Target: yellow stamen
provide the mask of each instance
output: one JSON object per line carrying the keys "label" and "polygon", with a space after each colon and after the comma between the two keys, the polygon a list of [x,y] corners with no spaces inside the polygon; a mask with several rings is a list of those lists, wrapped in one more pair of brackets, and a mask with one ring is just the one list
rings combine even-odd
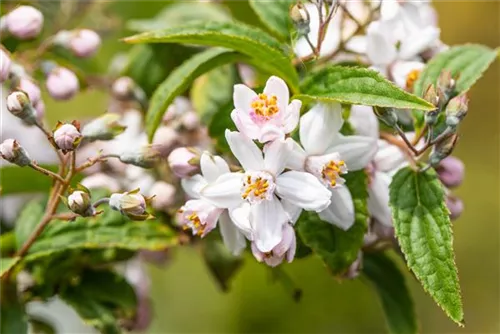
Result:
{"label": "yellow stamen", "polygon": [[253,192],[253,196],[260,198],[264,198],[267,191],[269,187],[269,181],[260,177],[257,177],[253,183],[252,180],[251,176],[247,176],[246,182],[245,186],[246,186],[244,193],[242,194],[242,198],[245,199]]}
{"label": "yellow stamen", "polygon": [[333,187],[337,184],[337,180],[338,176],[342,173],[342,167],[344,167],[346,163],[342,160],[336,162],[332,160],[325,165],[322,170],[322,178],[326,180],[330,181],[330,185]]}
{"label": "yellow stamen", "polygon": [[189,221],[191,221],[193,225],[192,228],[197,230],[196,231],[197,235],[201,236],[204,232],[205,228],[205,225],[202,224],[200,219],[196,212],[193,212],[193,213],[186,217]]}
{"label": "yellow stamen", "polygon": [[254,110],[255,114],[261,116],[265,117],[269,117],[275,114],[279,111],[277,104],[277,98],[275,95],[267,96],[268,95],[263,93],[258,95],[258,99],[252,102],[251,106]]}
{"label": "yellow stamen", "polygon": [[414,85],[416,81],[419,77],[421,72],[420,70],[414,69],[407,75],[406,82],[406,87],[408,91],[412,92],[414,88]]}

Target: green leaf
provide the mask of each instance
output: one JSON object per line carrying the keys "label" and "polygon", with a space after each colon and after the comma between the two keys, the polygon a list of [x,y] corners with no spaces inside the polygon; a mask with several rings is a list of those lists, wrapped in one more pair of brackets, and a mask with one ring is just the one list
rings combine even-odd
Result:
{"label": "green leaf", "polygon": [[208,268],[218,284],[221,290],[225,292],[229,290],[229,281],[240,268],[243,262],[242,258],[234,256],[221,241],[217,240],[206,239],[203,243],[203,257]]}
{"label": "green leaf", "polygon": [[24,305],[20,303],[19,299],[17,296],[16,288],[15,284],[2,284],[2,295],[0,309],[0,333],[5,334],[23,334],[28,333],[28,323]]}
{"label": "green leaf", "polygon": [[468,45],[455,46],[437,55],[428,63],[416,82],[414,93],[419,96],[423,96],[426,88],[431,84],[436,84],[438,78],[441,72],[445,69],[451,71],[453,77],[459,76],[456,82],[456,95],[462,94],[471,88],[474,83],[479,79],[498,55],[498,51],[481,45],[467,44]]}
{"label": "green leaf", "polygon": [[1,257],[0,260],[0,277],[3,277],[4,274],[19,262],[20,258],[18,257]]}
{"label": "green leaf", "polygon": [[418,172],[407,167],[398,171],[394,177],[390,186],[390,203],[396,235],[409,267],[423,286],[424,290],[428,292],[449,317],[459,324],[463,326],[463,311],[457,269],[455,264],[452,243],[453,239],[449,212],[445,203],[445,194],[443,188],[434,171]]}
{"label": "green leaf", "polygon": [[[56,254],[73,250],[107,250],[111,249],[136,251],[140,249],[155,250],[162,250],[177,244],[177,238],[173,230],[157,221],[132,221],[117,212],[107,208],[104,213],[92,218],[85,218],[81,217],[72,222],[53,220],[46,226],[43,232],[31,247],[24,261],[29,262],[43,260]],[[22,212],[16,225],[20,226],[26,223],[26,229],[20,227],[16,232],[17,241],[19,246],[23,244],[30,232],[29,226],[36,226],[43,215],[43,209],[41,205],[35,202],[30,202]]]}
{"label": "green leaf", "polygon": [[40,222],[44,213],[44,206],[40,202],[32,201],[24,207],[16,221],[14,230],[16,243],[16,248],[20,249]]}
{"label": "green leaf", "polygon": [[327,222],[321,220],[316,213],[304,211],[296,224],[300,237],[304,243],[320,256],[330,270],[335,275],[342,275],[356,259],[363,243],[363,238],[367,228],[368,215],[367,202],[367,174],[363,171],[357,171],[346,174],[344,178],[353,198],[355,209],[355,223],[351,228],[345,231]]}
{"label": "green leaf", "polygon": [[85,323],[94,327],[102,332],[107,334],[118,333],[122,333],[119,324],[133,321],[135,314],[137,305],[137,301],[135,293],[133,289],[122,276],[110,271],[86,270],[80,276],[77,284],[68,285],[59,295],[62,299],[75,309]]}
{"label": "green leaf", "polygon": [[267,72],[275,74],[283,78],[294,92],[298,92],[298,76],[291,62],[292,55],[289,46],[283,45],[271,36],[257,28],[245,25],[238,22],[214,22],[206,22],[190,23],[173,28],[145,33],[125,38],[125,42],[132,43],[181,43],[223,47],[237,51],[247,55],[252,59],[251,64]]}
{"label": "green leaf", "polygon": [[403,333],[408,334],[417,333],[418,329],[417,320],[413,302],[403,275],[397,266],[386,254],[380,253],[365,253],[363,259],[363,272],[373,285],[381,301],[384,311],[385,317],[388,327],[390,333],[398,334]]}
{"label": "green leaf", "polygon": [[430,103],[399,88],[378,73],[369,69],[356,67],[330,66],[314,72],[306,77],[301,85],[301,90],[302,94],[294,97],[307,102],[316,100],[326,102],[335,101],[344,103],[374,106],[428,110],[435,109]]}
{"label": "green leaf", "polygon": [[293,24],[289,15],[289,11],[291,4],[295,3],[295,0],[279,0],[269,1],[249,0],[249,4],[256,13],[263,24],[275,35],[282,40],[287,41],[290,39],[290,30]]}
{"label": "green leaf", "polygon": [[218,48],[210,49],[198,54],[187,60],[180,66],[175,69],[156,90],[151,98],[149,110],[147,111],[145,123],[146,131],[151,141],[155,132],[158,127],[167,108],[174,99],[174,98],[182,93],[187,89],[194,79],[214,68],[221,65],[233,62],[243,57],[243,55],[229,50]]}
{"label": "green leaf", "polygon": [[215,145],[218,151],[223,152],[230,152],[230,149],[225,138],[225,130],[228,129],[232,131],[236,130],[236,127],[230,116],[231,112],[234,109],[232,100],[225,105],[219,108],[218,112],[213,116],[208,128],[209,134],[211,138],[215,140]]}
{"label": "green leaf", "polygon": [[131,77],[146,93],[149,96],[151,96],[160,83],[168,76],[173,69],[181,64],[182,60],[191,56],[198,51],[194,48],[181,45],[171,44],[165,44],[159,45],[152,44],[148,45],[135,45],[129,52],[127,56],[127,60],[125,65],[121,72],[122,75]]}
{"label": "green leaf", "polygon": [[199,21],[228,21],[231,19],[224,7],[214,3],[204,2],[184,2],[180,3],[175,3],[165,8],[153,18],[147,19],[140,19],[130,20],[126,23],[129,30],[143,32],[154,30],[164,29],[176,26],[182,25],[188,22]]}
{"label": "green leaf", "polygon": [[203,123],[210,124],[212,118],[228,101],[232,101],[233,89],[236,79],[236,70],[234,66],[226,65],[214,69],[195,80],[190,91],[190,99],[195,109],[200,116]]}
{"label": "green leaf", "polygon": [[[0,168],[1,181],[1,193],[2,195],[32,192],[44,192],[48,190],[52,184],[52,180],[49,178],[41,175],[37,172],[28,167],[21,167],[13,165],[7,165]],[[57,166],[53,165],[42,165],[40,166],[55,172],[57,171]]]}

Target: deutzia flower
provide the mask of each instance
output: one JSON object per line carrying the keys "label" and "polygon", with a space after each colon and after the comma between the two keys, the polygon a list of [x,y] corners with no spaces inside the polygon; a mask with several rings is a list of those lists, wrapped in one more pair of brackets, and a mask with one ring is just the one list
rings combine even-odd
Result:
{"label": "deutzia flower", "polygon": [[282,263],[282,261],[286,258],[287,262],[292,262],[294,258],[296,250],[296,239],[295,232],[293,228],[290,224],[284,224],[283,227],[283,234],[282,239],[271,251],[267,252],[261,252],[253,242],[251,245],[252,252],[255,258],[260,262],[265,262],[268,266],[274,267]]}
{"label": "deutzia flower", "polygon": [[200,191],[219,177],[230,173],[229,167],[225,161],[219,156],[211,156],[208,152],[204,152],[200,159],[201,175],[197,174],[192,177],[181,180],[182,186],[188,196],[192,198],[185,203],[180,209],[177,216],[178,222],[186,228],[192,229],[193,235],[198,235],[203,237],[217,226],[218,221],[222,238],[226,246],[234,255],[239,255],[246,246],[245,237],[234,224],[225,208],[216,206],[204,199],[200,197]]}
{"label": "deutzia flower", "polygon": [[343,124],[341,106],[338,102],[330,104],[317,104],[300,119],[300,139],[302,147],[294,142],[293,155],[289,160],[288,165],[291,169],[308,171],[328,187],[331,198],[331,204],[319,213],[320,218],[346,230],[351,227],[354,222],[354,207],[351,195],[348,188],[344,186],[344,179],[339,175],[347,173],[348,170],[358,170],[364,168],[371,160],[376,150],[376,141],[372,138],[360,136],[343,136],[339,132]]}
{"label": "deutzia flower", "polygon": [[301,105],[301,101],[293,100],[289,105],[289,91],[287,86],[283,80],[277,77],[273,76],[268,79],[262,94],[257,94],[252,90],[246,86],[241,84],[235,85],[233,97],[235,109],[231,112],[231,117],[239,131],[248,137],[257,140],[262,143],[274,140],[278,138],[284,139],[284,136],[294,130],[298,123]]}
{"label": "deutzia flower", "polygon": [[219,207],[236,208],[230,211],[234,222],[243,229],[261,252],[270,252],[282,239],[282,229],[284,224],[291,220],[279,198],[298,207],[308,210],[321,211],[330,205],[330,192],[314,176],[308,173],[297,171],[283,172],[291,151],[291,140],[276,140],[267,145],[264,156],[262,152],[252,140],[240,133],[226,130],[226,139],[234,155],[239,161],[246,173],[230,173],[222,175],[214,183],[203,188],[201,192],[202,197]]}

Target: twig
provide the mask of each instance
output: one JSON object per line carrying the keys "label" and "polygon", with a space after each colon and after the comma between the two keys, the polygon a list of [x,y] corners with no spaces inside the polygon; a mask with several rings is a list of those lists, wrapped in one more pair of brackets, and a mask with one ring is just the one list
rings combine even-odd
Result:
{"label": "twig", "polygon": [[62,183],[66,182],[65,181],[61,176],[36,164],[36,162],[32,161],[30,165],[28,166],[35,170],[56,180]]}
{"label": "twig", "polygon": [[399,126],[399,125],[396,124],[395,127],[396,130],[408,148],[416,155],[418,155],[418,151],[412,144],[408,139],[405,134]]}
{"label": "twig", "polygon": [[66,212],[68,213],[64,213],[56,214],[52,215],[51,219],[54,220],[75,221],[74,220],[80,216],[80,215],[70,212]]}
{"label": "twig", "polygon": [[109,202],[110,198],[102,198],[98,200],[93,204],[94,209],[95,208],[96,208],[101,205],[104,204],[110,203]]}
{"label": "twig", "polygon": [[88,159],[88,161],[79,166],[75,168],[75,172],[78,173],[96,164],[96,163],[106,161],[106,159],[111,158],[115,158],[119,159],[120,157],[119,155],[115,154],[106,154],[104,155],[99,155],[93,158]]}

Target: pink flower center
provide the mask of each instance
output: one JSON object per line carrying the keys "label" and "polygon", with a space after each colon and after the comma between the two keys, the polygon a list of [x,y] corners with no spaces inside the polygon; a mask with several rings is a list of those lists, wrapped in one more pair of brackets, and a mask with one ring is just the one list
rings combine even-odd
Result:
{"label": "pink flower center", "polygon": [[269,96],[264,93],[258,95],[258,97],[251,103],[251,107],[254,111],[250,114],[255,118],[261,120],[268,120],[280,111],[277,104],[277,97],[274,95]]}

